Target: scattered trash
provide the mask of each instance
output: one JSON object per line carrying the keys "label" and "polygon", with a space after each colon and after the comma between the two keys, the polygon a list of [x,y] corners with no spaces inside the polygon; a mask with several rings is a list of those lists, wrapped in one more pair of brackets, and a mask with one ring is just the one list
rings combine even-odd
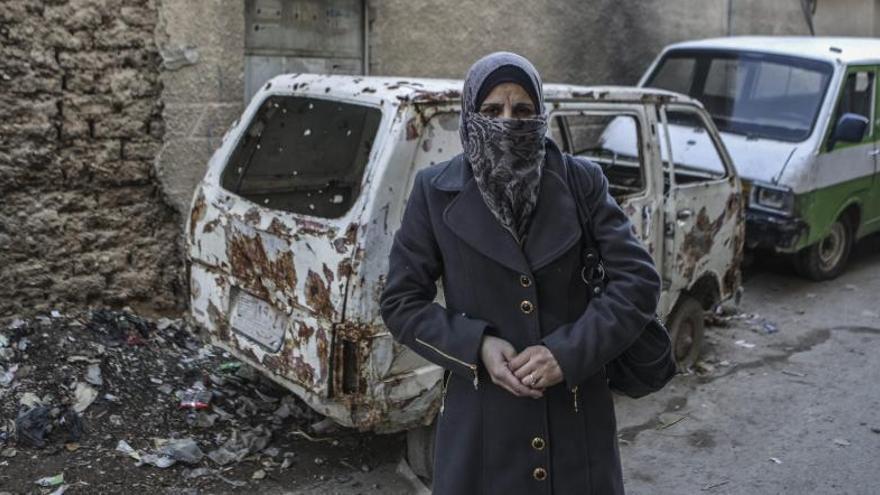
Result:
{"label": "scattered trash", "polygon": [[845,290],[849,291],[853,291],[857,290],[857,286],[853,284],[846,284],[844,287]]}
{"label": "scattered trash", "polygon": [[734,342],[735,345],[745,348],[753,348],[757,345],[750,343],[744,340],[741,339]]}
{"label": "scattered trash", "polygon": [[50,312],[50,316],[53,318],[61,318],[62,316],[62,314],[57,310],[53,310]]}
{"label": "scattered trash", "polygon": [[140,454],[134,449],[124,440],[119,440],[118,445],[117,443],[116,451],[124,454],[138,461],[142,460],[141,459]]}
{"label": "scattered trash", "polygon": [[837,438],[833,439],[834,444],[840,446],[850,446],[851,444],[848,440],[840,438]]}
{"label": "scattered trash", "polygon": [[36,484],[42,487],[53,487],[64,483],[64,477],[63,473],[54,476],[41,478],[35,481],[35,485]]}
{"label": "scattered trash", "polygon": [[234,361],[226,362],[222,364],[218,367],[218,371],[226,373],[234,373],[238,371],[241,367],[242,362]]}
{"label": "scattered trash", "polygon": [[265,478],[266,478],[267,474],[265,470],[261,469],[256,471],[255,471],[252,476],[253,481],[254,480],[261,480]]}
{"label": "scattered trash", "polygon": [[27,408],[32,408],[39,405],[42,405],[42,399],[35,394],[31,392],[25,392],[19,400],[19,404]]}
{"label": "scattered trash", "polygon": [[221,466],[233,462],[239,462],[250,454],[258,452],[264,449],[268,444],[271,439],[271,433],[264,425],[260,425],[255,428],[246,431],[238,430],[234,430],[231,437],[220,448],[208,453],[208,457]]}
{"label": "scattered trash", "polygon": [[75,397],[75,402],[73,407],[75,411],[80,413],[86,410],[98,396],[98,392],[91,386],[84,382],[78,382],[74,391]]}
{"label": "scattered trash", "polygon": [[9,447],[4,449],[0,452],[0,457],[9,458],[15,457],[17,454],[17,450],[14,448]]}
{"label": "scattered trash", "polygon": [[197,468],[189,471],[184,474],[185,479],[193,479],[209,475],[215,472],[215,470],[205,467]]}
{"label": "scattered trash", "polygon": [[782,461],[779,459],[775,457],[770,457],[769,460],[776,464],[782,464]]}
{"label": "scattered trash", "polygon": [[232,486],[237,487],[241,487],[246,485],[247,483],[243,481],[240,481],[227,478],[222,475],[218,474],[217,477],[222,481]]}
{"label": "scattered trash", "polygon": [[98,364],[90,364],[87,368],[85,377],[85,381],[92,385],[99,386],[103,386],[103,378],[102,380],[100,365]]}
{"label": "scattered trash", "polygon": [[761,327],[764,333],[767,334],[771,334],[776,333],[778,332],[778,328],[775,323],[767,322],[765,321]]}
{"label": "scattered trash", "polygon": [[204,455],[196,442],[191,438],[183,438],[185,439],[170,440],[162,447],[161,452],[175,460],[191,464],[199,463],[203,459]]}
{"label": "scattered trash", "polygon": [[194,386],[184,391],[179,406],[180,408],[205,409],[209,407],[212,396],[211,391],[206,389],[202,382],[196,382]]}
{"label": "scattered trash", "polygon": [[15,374],[18,369],[18,365],[13,365],[6,369],[0,366],[0,386],[5,387],[9,387],[15,379]]}
{"label": "scattered trash", "polygon": [[45,406],[37,406],[26,411],[18,416],[15,421],[15,430],[18,442],[40,448],[45,447],[45,438],[51,428],[51,424],[49,416],[49,408]]}
{"label": "scattered trash", "polygon": [[800,377],[804,377],[807,375],[802,373],[785,370],[780,371],[784,374],[792,376]]}

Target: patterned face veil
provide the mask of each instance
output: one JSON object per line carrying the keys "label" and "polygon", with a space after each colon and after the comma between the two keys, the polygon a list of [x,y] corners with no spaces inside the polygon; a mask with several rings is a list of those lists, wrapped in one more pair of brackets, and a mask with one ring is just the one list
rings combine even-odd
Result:
{"label": "patterned face veil", "polygon": [[[537,203],[545,151],[545,138],[547,127],[540,76],[529,61],[518,55],[506,52],[496,52],[477,61],[468,72],[463,88],[460,134],[465,156],[472,169],[475,180],[486,205],[502,226],[510,232],[520,245],[524,242],[533,211]],[[490,118],[479,113],[478,105],[496,84],[515,81],[533,97],[537,116],[527,119]],[[513,75],[513,79],[496,77],[501,72]]]}

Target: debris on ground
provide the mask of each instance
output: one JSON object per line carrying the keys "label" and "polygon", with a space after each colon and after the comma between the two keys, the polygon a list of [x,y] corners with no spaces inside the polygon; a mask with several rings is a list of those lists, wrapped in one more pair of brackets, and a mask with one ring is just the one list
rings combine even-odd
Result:
{"label": "debris on ground", "polygon": [[[317,455],[346,459],[357,464],[395,453],[394,447],[375,450],[364,441],[387,445],[401,442],[401,436],[384,438],[341,429],[312,410],[297,397],[223,351],[201,342],[197,330],[184,319],[164,318],[154,321],[125,310],[100,309],[89,312],[74,312],[14,320],[0,327],[0,466],[0,486],[15,493],[33,491],[36,479],[44,493],[62,493],[70,487],[100,492],[133,491],[166,492],[168,486],[184,486],[195,491],[224,492],[246,486],[252,488],[283,481],[285,488],[315,481],[321,475],[330,480],[346,468],[337,461],[320,466],[301,461]],[[306,429],[313,432],[312,443],[299,434]],[[61,474],[40,472],[48,468]]]}

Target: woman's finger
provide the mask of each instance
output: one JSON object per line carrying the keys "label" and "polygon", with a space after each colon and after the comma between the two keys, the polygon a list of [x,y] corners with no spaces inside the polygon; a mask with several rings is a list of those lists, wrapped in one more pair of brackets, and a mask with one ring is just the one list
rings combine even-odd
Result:
{"label": "woman's finger", "polygon": [[538,362],[534,359],[532,359],[514,371],[512,371],[517,379],[521,381],[525,378],[531,373],[537,372],[539,366]]}
{"label": "woman's finger", "polygon": [[538,398],[542,396],[541,392],[530,388],[522,383],[508,370],[501,378],[506,383],[520,394],[520,395],[527,396],[534,398]]}
{"label": "woman's finger", "polygon": [[509,362],[509,367],[512,371],[518,369],[522,366],[529,361],[535,351],[535,347],[528,347],[508,361]]}

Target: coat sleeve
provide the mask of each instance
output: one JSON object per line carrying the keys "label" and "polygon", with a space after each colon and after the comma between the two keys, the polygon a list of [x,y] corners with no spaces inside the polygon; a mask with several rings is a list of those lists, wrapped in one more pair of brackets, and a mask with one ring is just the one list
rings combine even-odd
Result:
{"label": "coat sleeve", "polygon": [[[541,340],[551,352],[562,370],[567,386],[571,388],[598,372],[601,367],[622,353],[639,335],[656,311],[661,289],[661,281],[650,254],[633,233],[631,222],[610,194],[607,179],[599,166],[588,162],[585,168],[591,180],[582,189],[587,195],[586,202],[592,214],[594,236],[603,260],[608,278],[604,292],[590,301],[586,309],[577,320],[559,326]],[[572,169],[572,178],[580,181],[582,174]]]}
{"label": "coat sleeve", "polygon": [[490,324],[486,321],[448,310],[433,300],[437,292],[436,281],[442,274],[442,257],[429,215],[425,192],[425,175],[423,170],[417,173],[412,191],[406,204],[400,228],[395,234],[389,256],[389,265],[385,286],[380,296],[380,309],[383,320],[396,341],[405,345],[427,360],[473,381],[476,388],[481,339]]}

